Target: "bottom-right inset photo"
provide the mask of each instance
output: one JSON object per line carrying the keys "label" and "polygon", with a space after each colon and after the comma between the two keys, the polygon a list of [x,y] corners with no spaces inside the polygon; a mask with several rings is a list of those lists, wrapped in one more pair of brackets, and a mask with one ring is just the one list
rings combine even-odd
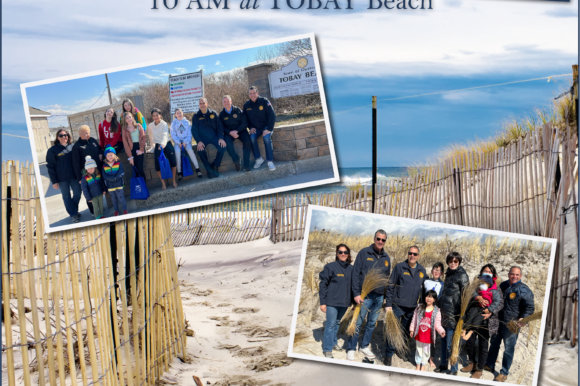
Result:
{"label": "bottom-right inset photo", "polygon": [[546,238],[323,207],[310,205],[308,214],[298,282],[288,356],[296,358],[484,384],[504,383],[535,386],[537,382],[553,266],[557,240]]}

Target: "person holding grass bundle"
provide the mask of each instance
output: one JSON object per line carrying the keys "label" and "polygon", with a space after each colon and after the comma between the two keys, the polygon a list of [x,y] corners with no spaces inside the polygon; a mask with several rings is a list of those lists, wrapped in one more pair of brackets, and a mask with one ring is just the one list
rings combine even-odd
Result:
{"label": "person holding grass bundle", "polygon": [[493,302],[494,296],[492,290],[498,289],[496,285],[493,281],[492,277],[487,275],[480,275],[477,279],[481,281],[479,288],[476,292],[476,296],[484,299],[486,305],[480,304],[477,300],[473,299],[470,302],[464,316],[464,329],[461,335],[463,339],[467,341],[475,331],[481,327],[484,320],[484,314],[490,314],[489,308],[492,308],[498,304]]}
{"label": "person holding grass bundle", "polygon": [[494,381],[505,382],[509,374],[509,370],[512,364],[515,348],[519,333],[512,333],[507,326],[510,321],[516,321],[519,327],[523,327],[526,323],[519,323],[520,320],[533,314],[535,310],[534,299],[534,295],[530,288],[525,284],[521,282],[522,270],[519,266],[512,266],[509,272],[509,279],[500,284],[500,290],[502,293],[504,301],[504,306],[499,315],[500,324],[498,333],[491,339],[489,352],[484,370],[494,373],[495,364],[498,357],[501,343],[504,342],[504,349],[502,363],[502,367],[499,374],[494,379]]}
{"label": "person holding grass bundle", "polygon": [[114,216],[118,216],[121,206],[123,210],[123,214],[128,214],[127,208],[127,204],[125,199],[123,190],[124,184],[123,178],[124,174],[123,166],[121,164],[114,148],[110,146],[105,148],[104,153],[105,159],[103,165],[103,175],[104,183],[111,197],[115,211]]}
{"label": "person holding grass bundle", "polygon": [[[422,294],[423,284],[428,278],[426,271],[422,265],[418,263],[420,256],[419,248],[416,246],[411,246],[408,251],[408,259],[396,265],[393,270],[389,283],[386,289],[385,302],[386,312],[393,312],[395,316],[400,322],[405,332],[409,330],[410,324],[419,300]],[[392,342],[386,338],[385,347],[385,355],[384,364],[387,366],[392,366],[392,358],[396,351]]]}
{"label": "person holding grass bundle", "polygon": [[[497,334],[499,327],[498,313],[503,309],[503,296],[497,285],[497,273],[495,267],[491,264],[484,265],[480,272],[480,277],[488,277],[492,279],[493,284],[490,290],[492,294],[492,301],[487,300],[475,290],[473,300],[478,302],[480,305],[481,316],[483,319],[481,326],[474,330],[472,335],[468,339],[466,343],[466,352],[468,357],[469,363],[461,369],[461,372],[472,372],[471,378],[479,379],[483,374],[484,367],[488,356],[489,340]],[[480,341],[476,345],[476,340]]]}
{"label": "person holding grass bundle", "polygon": [[175,146],[175,152],[177,168],[177,172],[179,176],[179,182],[182,178],[182,163],[181,159],[183,151],[187,152],[191,161],[196,169],[196,172],[199,178],[203,178],[195,155],[192,146],[192,135],[191,124],[185,117],[181,108],[176,108],[174,115],[174,120],[172,121],[170,131],[173,142]]}
{"label": "person holding grass bundle", "polygon": [[104,218],[103,213],[104,215],[103,197],[106,193],[105,187],[98,169],[96,161],[89,156],[86,157],[85,167],[82,171],[81,188],[87,201],[92,204],[95,218],[97,219]]}
{"label": "person holding grass bundle", "polygon": [[336,248],[336,254],[335,261],[326,265],[319,274],[320,282],[319,288],[320,306],[320,310],[326,314],[326,320],[323,341],[323,352],[325,357],[329,358],[333,358],[332,349],[341,350],[337,345],[337,333],[340,322],[345,313],[352,302],[352,273],[353,271],[352,260],[349,247],[344,244],[339,244]]}
{"label": "person holding grass bundle", "polygon": [[457,252],[452,252],[447,255],[446,260],[448,267],[445,276],[444,286],[441,298],[439,304],[442,314],[442,324],[446,331],[446,336],[441,338],[442,348],[441,352],[442,357],[440,366],[433,371],[440,373],[446,373],[457,376],[458,366],[457,362],[452,366],[450,372],[448,366],[451,353],[453,335],[461,314],[461,300],[463,289],[469,285],[469,278],[464,268],[460,266],[463,257]]}
{"label": "person holding grass bundle", "polygon": [[410,326],[410,336],[416,340],[416,352],[415,359],[417,371],[426,371],[426,367],[431,357],[431,344],[435,342],[437,331],[443,338],[445,335],[445,330],[441,324],[441,314],[439,309],[435,304],[437,300],[437,292],[433,290],[428,290],[423,297],[423,303],[419,306],[415,308]]}
{"label": "person holding grass bundle", "polygon": [[349,340],[347,347],[347,360],[351,361],[355,361],[355,353],[358,343],[360,328],[366,316],[367,322],[362,341],[360,345],[360,352],[370,359],[376,358],[369,346],[377,321],[383,303],[385,287],[378,288],[368,294],[365,298],[361,298],[361,292],[366,276],[371,269],[380,269],[381,273],[388,278],[391,271],[391,259],[384,250],[384,246],[387,238],[387,233],[382,229],[375,231],[374,240],[374,244],[361,250],[357,255],[353,268],[352,287],[352,291],[355,303],[362,305],[359,315],[356,322],[356,330]]}

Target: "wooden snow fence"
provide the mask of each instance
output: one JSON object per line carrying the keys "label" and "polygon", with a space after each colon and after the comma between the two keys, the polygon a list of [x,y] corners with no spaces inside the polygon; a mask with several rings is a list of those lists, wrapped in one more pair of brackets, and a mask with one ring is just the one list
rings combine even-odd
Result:
{"label": "wooden snow fence", "polygon": [[[2,313],[4,327],[2,334],[3,371],[9,385],[78,385],[154,385],[177,355],[186,361],[185,340],[185,326],[168,214],[164,214],[45,235],[41,211],[33,168],[14,162],[5,162],[2,166]],[[36,223],[36,227],[19,227],[25,222]]]}

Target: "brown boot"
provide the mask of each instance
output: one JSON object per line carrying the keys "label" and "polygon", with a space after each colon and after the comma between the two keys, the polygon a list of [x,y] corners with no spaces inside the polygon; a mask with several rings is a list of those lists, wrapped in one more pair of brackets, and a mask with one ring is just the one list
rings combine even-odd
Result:
{"label": "brown boot", "polygon": [[500,374],[497,375],[494,379],[494,381],[499,382],[505,382],[505,381],[507,378],[507,376],[500,373]]}
{"label": "brown boot", "polygon": [[472,362],[468,362],[470,363],[466,366],[460,369],[460,371],[466,373],[470,373],[474,368],[474,363]]}
{"label": "brown boot", "polygon": [[477,369],[471,376],[471,378],[480,379],[483,373],[483,370],[479,369]]}
{"label": "brown boot", "polygon": [[494,370],[488,366],[486,366],[488,365],[484,366],[484,370],[489,372],[494,373]]}

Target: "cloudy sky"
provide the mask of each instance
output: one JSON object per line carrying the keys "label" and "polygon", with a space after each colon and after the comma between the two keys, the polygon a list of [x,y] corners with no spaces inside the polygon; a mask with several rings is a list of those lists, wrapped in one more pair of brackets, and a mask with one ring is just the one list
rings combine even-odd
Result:
{"label": "cloudy sky", "polygon": [[[368,105],[372,95],[385,99],[570,73],[578,57],[578,2],[483,0],[433,0],[433,10],[366,10],[368,1],[352,0],[354,11],[336,10],[289,10],[285,5],[280,11],[270,10],[272,1],[260,0],[261,7],[256,10],[239,10],[239,1],[230,1],[230,10],[185,10],[189,1],[181,1],[174,10],[151,10],[153,2],[132,0],[89,2],[58,1],[42,2],[25,0],[3,3],[2,22],[2,133],[27,136],[19,84],[34,81],[183,55],[203,55],[247,44],[311,32],[316,34],[334,138],[340,167],[370,166],[370,108],[351,109]],[[503,121],[524,115],[550,104],[552,98],[568,86],[568,78],[554,78],[556,82],[538,81],[457,93],[379,102],[379,166],[403,166],[423,162],[431,158],[446,144],[491,136]],[[3,159],[31,159],[27,140],[3,135]],[[54,107],[55,111],[89,105],[99,98],[104,88],[93,84],[84,97]]]}

